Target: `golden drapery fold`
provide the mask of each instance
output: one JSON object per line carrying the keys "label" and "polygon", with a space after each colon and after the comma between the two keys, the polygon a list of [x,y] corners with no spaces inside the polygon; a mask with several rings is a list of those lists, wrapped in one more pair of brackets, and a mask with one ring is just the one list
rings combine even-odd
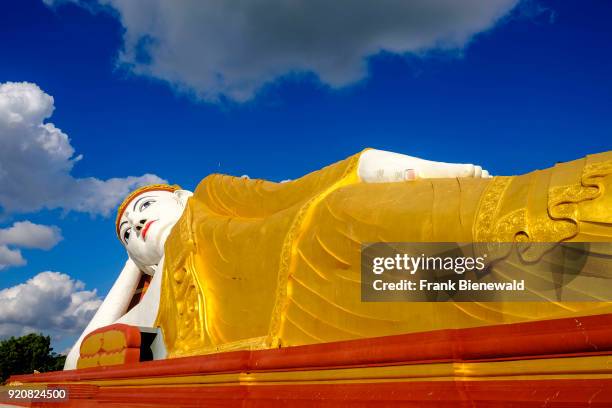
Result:
{"label": "golden drapery fold", "polygon": [[360,252],[362,242],[507,242],[612,241],[612,151],[518,176],[483,179],[436,179],[377,184],[361,183],[357,174],[359,154],[290,182],[278,183],[213,174],[202,180],[167,241],[160,304],[157,323],[162,329],[170,357],[203,354],[225,350],[279,347],[450,328],[457,328],[612,312],[612,304],[604,302],[563,303],[559,302],[363,303],[360,299]]}

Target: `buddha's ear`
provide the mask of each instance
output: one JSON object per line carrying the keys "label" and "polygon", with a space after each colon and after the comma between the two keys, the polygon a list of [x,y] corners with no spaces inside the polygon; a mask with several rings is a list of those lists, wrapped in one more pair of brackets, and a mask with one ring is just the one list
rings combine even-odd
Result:
{"label": "buddha's ear", "polygon": [[190,191],[186,190],[177,190],[175,191],[174,192],[175,196],[178,198],[183,205],[186,203],[187,199],[193,195],[194,194]]}

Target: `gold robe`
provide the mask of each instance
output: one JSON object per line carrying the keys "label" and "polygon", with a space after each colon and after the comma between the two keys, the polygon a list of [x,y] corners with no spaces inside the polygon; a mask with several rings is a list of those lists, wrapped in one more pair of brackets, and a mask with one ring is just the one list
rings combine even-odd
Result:
{"label": "gold robe", "polygon": [[203,354],[226,350],[280,347],[451,328],[459,328],[612,312],[612,304],[605,302],[472,302],[464,303],[442,302],[363,303],[360,299],[360,248],[364,242],[510,242],[518,240],[538,242],[580,241],[612,241],[612,151],[518,176],[483,179],[431,179],[395,183],[367,184],[360,181],[357,172],[359,154],[290,182],[278,183],[213,174],[202,180],[166,243],[160,307],[156,323],[162,328],[170,357]]}

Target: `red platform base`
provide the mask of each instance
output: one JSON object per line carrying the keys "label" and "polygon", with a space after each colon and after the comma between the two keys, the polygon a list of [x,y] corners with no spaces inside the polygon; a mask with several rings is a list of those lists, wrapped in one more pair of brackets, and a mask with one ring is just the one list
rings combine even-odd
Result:
{"label": "red platform base", "polygon": [[260,351],[241,351],[107,367],[10,377],[14,386],[36,385],[68,388],[70,400],[62,404],[33,403],[29,406],[113,407],[117,406],[204,407],[344,407],[348,406],[457,407],[612,407],[612,314],[457,330],[447,330]]}

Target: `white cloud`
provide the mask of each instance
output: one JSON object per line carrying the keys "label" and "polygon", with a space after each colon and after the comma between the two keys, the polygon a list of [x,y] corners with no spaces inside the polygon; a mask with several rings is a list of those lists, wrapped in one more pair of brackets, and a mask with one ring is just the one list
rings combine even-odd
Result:
{"label": "white cloud", "polygon": [[58,227],[35,224],[29,221],[22,221],[20,222],[15,222],[11,227],[0,229],[0,270],[14,266],[22,266],[26,264],[26,260],[23,257],[19,249],[11,249],[7,246],[14,246],[24,248],[28,248],[48,250],[55,246],[62,238],[61,232]]}
{"label": "white cloud", "polygon": [[[366,58],[383,50],[398,54],[421,53],[434,49],[455,50],[463,48],[474,35],[490,28],[517,4],[519,0],[295,0],[222,1],[190,0],[175,1],[155,0],[144,2],[129,0],[97,0],[98,4],[115,8],[125,29],[120,61],[137,73],[165,80],[183,89],[191,90],[206,100],[217,100],[221,94],[238,101],[248,100],[264,84],[290,72],[315,72],[323,82],[335,87],[343,86],[362,79],[367,73]],[[93,2],[71,0],[90,8]],[[68,0],[44,0],[47,4],[62,3]]]}
{"label": "white cloud", "polygon": [[145,184],[164,182],[157,175],[149,174],[137,177],[115,178],[107,180],[92,178],[74,178],[71,174],[74,164],[81,159],[81,155],[76,156],[68,136],[53,124],[43,122],[52,115],[54,108],[53,97],[45,93],[35,84],[23,82],[19,83],[0,83],[0,210],[10,213],[38,211],[43,208],[73,210],[97,214],[108,215],[125,195],[138,186]]}
{"label": "white cloud", "polygon": [[35,224],[29,221],[23,221],[19,222],[15,222],[10,228],[0,229],[0,245],[12,245],[21,247],[48,250],[55,246],[62,238],[61,232],[59,228],[55,226],[50,226]]}
{"label": "white cloud", "polygon": [[26,262],[21,253],[18,249],[10,249],[4,245],[0,245],[0,270],[10,267],[15,266],[22,266],[26,264]]}
{"label": "white cloud", "polygon": [[86,326],[101,303],[101,299],[97,295],[96,290],[90,291],[84,290],[84,284],[63,273],[46,271],[40,273],[26,282],[0,291],[0,337],[17,336],[32,332],[51,333],[54,337],[79,333]]}

